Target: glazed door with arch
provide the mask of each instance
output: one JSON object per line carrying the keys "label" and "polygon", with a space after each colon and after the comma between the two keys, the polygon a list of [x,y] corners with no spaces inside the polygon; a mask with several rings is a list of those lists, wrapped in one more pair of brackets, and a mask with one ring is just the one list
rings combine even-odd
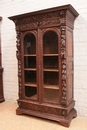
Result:
{"label": "glazed door with arch", "polygon": [[[49,29],[51,30],[45,30],[44,33],[42,31],[42,38],[41,36],[41,32],[37,34],[35,31],[28,31],[28,32],[23,34],[23,43],[22,47],[24,54],[23,52],[22,58],[23,56],[23,61],[24,65],[23,68],[24,68],[23,72],[24,86],[24,97],[27,99],[41,102],[53,103],[59,104],[59,87],[60,89],[59,80],[59,45],[59,41],[58,32],[53,30],[54,29]],[[37,39],[41,39],[37,41]]]}
{"label": "glazed door with arch", "polygon": [[43,63],[42,67],[43,81],[43,90],[42,88],[43,94],[43,102],[50,103],[59,104],[59,97],[60,93],[59,91],[60,87],[58,86],[60,86],[59,79],[60,75],[59,74],[60,69],[59,71],[59,41],[58,32],[57,28],[56,30],[50,29],[48,29],[44,31],[42,37],[42,56],[43,62],[41,63]]}
{"label": "glazed door with arch", "polygon": [[23,97],[24,95],[24,98],[31,100],[37,101],[38,99],[38,83],[37,79],[38,81],[37,74],[38,76],[37,72],[38,74],[37,69],[37,52],[36,54],[37,50],[37,46],[36,48],[37,40],[37,32],[35,31],[29,31],[25,33],[24,33],[22,37],[23,37],[23,43],[22,47],[23,51],[22,58],[23,56],[23,64],[24,62],[23,67],[23,72],[22,72],[24,77],[23,78],[23,82],[24,86],[23,87],[24,91],[22,92],[24,92]]}

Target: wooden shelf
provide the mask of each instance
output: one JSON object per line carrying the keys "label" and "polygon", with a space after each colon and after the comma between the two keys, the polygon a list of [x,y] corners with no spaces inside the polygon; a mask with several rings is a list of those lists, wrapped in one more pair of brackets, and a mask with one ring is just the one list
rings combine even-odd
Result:
{"label": "wooden shelf", "polygon": [[33,99],[33,100],[37,100],[37,94],[34,95],[30,97],[26,96],[26,98]]}
{"label": "wooden shelf", "polygon": [[59,56],[59,54],[43,54],[43,56]]}
{"label": "wooden shelf", "polygon": [[24,54],[24,56],[36,56],[36,54]]}
{"label": "wooden shelf", "polygon": [[27,81],[24,85],[26,86],[37,87],[37,84],[28,82]]}
{"label": "wooden shelf", "polygon": [[36,68],[24,68],[24,70],[27,70],[36,71]]}
{"label": "wooden shelf", "polygon": [[59,70],[57,69],[43,69],[43,71],[54,72],[59,72]]}
{"label": "wooden shelf", "polygon": [[51,89],[57,89],[58,90],[59,89],[59,85],[44,85],[44,88]]}

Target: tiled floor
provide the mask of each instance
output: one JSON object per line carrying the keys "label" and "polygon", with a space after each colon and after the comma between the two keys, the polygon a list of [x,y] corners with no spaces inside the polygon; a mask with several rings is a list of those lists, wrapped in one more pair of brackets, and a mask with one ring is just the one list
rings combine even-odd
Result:
{"label": "tiled floor", "polygon": [[31,117],[33,116],[17,115],[16,116],[15,111],[17,107],[17,104],[16,103],[8,102],[2,102],[4,103],[0,103],[0,130],[87,130],[87,117],[78,117],[72,120],[71,124],[69,128],[64,127],[60,125],[56,122],[51,121],[42,119],[41,118]]}

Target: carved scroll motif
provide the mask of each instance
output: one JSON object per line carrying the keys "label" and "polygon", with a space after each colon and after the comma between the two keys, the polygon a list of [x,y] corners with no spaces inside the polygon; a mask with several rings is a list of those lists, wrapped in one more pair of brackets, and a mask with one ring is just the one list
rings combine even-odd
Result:
{"label": "carved scroll motif", "polygon": [[[33,22],[34,23],[36,22],[47,21],[49,18],[51,21],[52,17],[54,19],[56,19],[60,17],[61,14],[62,16],[61,11],[52,11],[54,12],[49,12],[35,15],[22,18],[19,19],[18,22],[19,25],[28,24]],[[16,20],[16,22],[17,22],[17,21]]]}
{"label": "carved scroll motif", "polygon": [[20,52],[21,54],[20,49],[20,33],[21,32],[17,31],[17,38],[16,36],[17,39],[16,44],[17,42],[16,47],[17,47],[16,56],[18,60],[18,77],[19,91],[19,98],[21,98],[22,92],[21,88],[22,90],[21,85],[21,56]]}
{"label": "carved scroll motif", "polygon": [[60,24],[60,22],[59,18],[55,18],[57,19],[52,19],[40,21],[30,23],[26,24],[24,22],[24,25],[19,25],[21,30],[23,29],[32,28],[37,28],[39,26],[44,26],[56,24]]}
{"label": "carved scroll motif", "polygon": [[[27,103],[29,104],[25,103],[22,103],[20,104],[24,106],[20,106],[26,109],[33,110],[33,111],[37,111],[46,113],[60,115],[61,114],[61,110],[57,108],[50,107],[46,106],[42,106],[37,104]],[[63,115],[63,114],[62,113],[62,115]]]}
{"label": "carved scroll motif", "polygon": [[55,24],[59,25],[60,23],[60,17],[63,17],[65,13],[64,13],[63,9],[62,11],[56,11],[45,13],[35,15],[22,18],[18,19],[19,20],[14,20],[15,24],[19,26],[18,27],[20,28],[20,30],[27,29],[30,28],[28,29],[33,28],[37,28],[38,26],[42,26],[55,25]]}
{"label": "carved scroll motif", "polygon": [[61,62],[62,68],[61,75],[61,79],[62,93],[62,100],[61,98],[62,102],[61,100],[62,105],[66,106],[66,30],[65,26],[62,26],[61,29]]}

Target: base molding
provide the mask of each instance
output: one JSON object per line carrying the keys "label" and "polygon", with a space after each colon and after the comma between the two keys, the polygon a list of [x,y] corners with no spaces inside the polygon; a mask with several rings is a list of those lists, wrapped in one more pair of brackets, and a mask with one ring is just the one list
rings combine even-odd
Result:
{"label": "base molding", "polygon": [[57,122],[62,125],[66,127],[69,127],[70,125],[71,120],[77,116],[77,113],[75,109],[73,108],[66,117],[57,115],[50,114],[44,113],[42,113],[38,111],[29,110],[28,108],[28,110],[23,108],[18,107],[16,110],[16,113],[17,115],[26,114],[33,116],[40,117],[40,118],[49,119]]}

